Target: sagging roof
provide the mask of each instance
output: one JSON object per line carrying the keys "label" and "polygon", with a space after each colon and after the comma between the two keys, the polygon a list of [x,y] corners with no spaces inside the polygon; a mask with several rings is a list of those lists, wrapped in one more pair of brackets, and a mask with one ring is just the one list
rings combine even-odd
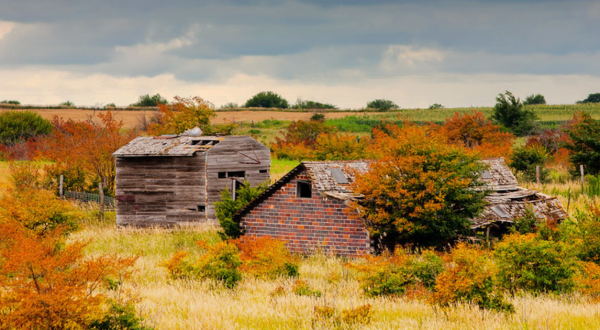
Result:
{"label": "sagging roof", "polygon": [[[487,189],[492,190],[491,194],[486,198],[489,203],[481,216],[471,220],[473,224],[472,229],[480,228],[496,222],[512,223],[514,219],[523,217],[527,208],[533,208],[534,212],[539,219],[561,220],[567,217],[565,210],[557,199],[538,192],[519,187],[515,177],[503,158],[489,158],[482,161],[488,165],[488,169],[482,173],[481,177]],[[350,188],[350,183],[354,182],[355,173],[366,172],[371,161],[367,160],[357,160],[353,161],[323,161],[303,162],[271,186],[262,194],[233,216],[236,220],[240,218],[302,171],[306,169],[314,185],[323,195],[342,200],[351,200],[362,199],[361,195],[354,193]]]}
{"label": "sagging roof", "polygon": [[154,156],[192,156],[198,152],[203,152],[211,148],[227,137],[205,136],[187,136],[165,135],[156,137],[138,137],[133,140],[112,154],[116,157],[131,157]]}

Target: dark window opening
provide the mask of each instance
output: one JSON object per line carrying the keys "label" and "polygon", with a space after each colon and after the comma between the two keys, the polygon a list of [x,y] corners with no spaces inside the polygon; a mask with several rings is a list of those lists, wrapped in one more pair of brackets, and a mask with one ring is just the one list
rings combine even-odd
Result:
{"label": "dark window opening", "polygon": [[259,173],[266,173],[269,171],[265,169],[262,170],[259,170]]}
{"label": "dark window opening", "polygon": [[205,205],[198,205],[198,212],[205,212]]}
{"label": "dark window opening", "polygon": [[200,140],[192,140],[191,143],[191,145],[196,145],[200,142],[202,141]]}
{"label": "dark window opening", "polygon": [[218,172],[218,178],[226,178],[227,176],[226,177],[226,172]]}
{"label": "dark window opening", "polygon": [[297,184],[297,197],[302,198],[312,198],[312,193],[311,184],[308,182],[302,181],[298,181]]}
{"label": "dark window opening", "polygon": [[244,178],[245,176],[245,171],[233,171],[231,172],[227,172],[227,177],[237,177]]}

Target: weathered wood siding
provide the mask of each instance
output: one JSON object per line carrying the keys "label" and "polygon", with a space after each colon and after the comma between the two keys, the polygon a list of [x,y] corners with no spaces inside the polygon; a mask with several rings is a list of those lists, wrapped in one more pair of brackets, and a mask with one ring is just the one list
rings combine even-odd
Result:
{"label": "weathered wood siding", "polygon": [[168,226],[181,222],[206,222],[206,212],[198,212],[198,206],[206,206],[205,163],[205,155],[202,153],[195,156],[187,157],[117,157],[116,170],[117,224],[122,225],[147,226],[154,225]]}
{"label": "weathered wood siding", "polygon": [[223,178],[219,178],[219,172],[224,172],[226,173],[244,171],[245,173],[244,178],[238,178],[248,181],[253,187],[270,179],[270,149],[248,136],[231,136],[222,141],[218,144],[207,151],[206,155],[207,167],[206,172],[207,184],[207,215],[208,219],[215,220],[215,209],[213,203],[220,200],[220,191],[227,188],[232,189],[232,178],[227,177]]}

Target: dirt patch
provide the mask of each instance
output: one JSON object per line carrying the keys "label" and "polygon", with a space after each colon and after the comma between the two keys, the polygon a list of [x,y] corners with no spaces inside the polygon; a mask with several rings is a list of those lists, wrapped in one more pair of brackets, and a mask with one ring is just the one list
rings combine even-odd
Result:
{"label": "dirt patch", "polygon": [[[294,120],[307,120],[314,114],[310,112],[292,112],[270,111],[233,111],[229,112],[221,111],[217,111],[217,116],[213,121],[214,123],[233,122],[259,122],[268,119],[285,120],[289,121]],[[99,113],[103,113],[106,111],[99,111],[75,109],[38,109],[37,111],[43,118],[50,119],[56,116],[62,117],[65,119],[82,120],[86,120],[91,116],[97,115]],[[145,115],[147,118],[151,117],[155,111],[113,111],[116,118],[123,121],[125,127],[133,127],[137,125],[141,117]],[[324,114],[326,118],[340,118],[352,115],[359,115],[363,112],[345,112],[329,112]],[[370,112],[371,115],[376,113]]]}

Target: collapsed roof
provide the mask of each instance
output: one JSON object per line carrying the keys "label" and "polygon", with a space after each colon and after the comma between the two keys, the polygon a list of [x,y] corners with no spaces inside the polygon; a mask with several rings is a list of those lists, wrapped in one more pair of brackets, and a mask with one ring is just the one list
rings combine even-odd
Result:
{"label": "collapsed roof", "polygon": [[[528,208],[532,208],[537,218],[551,220],[562,220],[568,216],[557,199],[535,191],[522,188],[518,186],[518,182],[503,158],[491,158],[482,160],[489,166],[481,175],[486,187],[492,193],[486,198],[489,203],[482,215],[472,220],[472,229],[482,228],[493,223],[512,223],[515,219],[523,217]],[[350,187],[355,178],[355,173],[366,172],[371,161],[365,160],[356,160],[354,161],[317,161],[303,162],[271,186],[260,196],[235,215],[236,218],[240,218],[255,206],[303,170],[306,170],[314,185],[322,195],[342,200],[353,200],[362,199],[361,195],[354,193]]]}
{"label": "collapsed roof", "polygon": [[156,137],[137,137],[112,154],[116,157],[132,157],[155,156],[192,156],[198,152],[204,152],[225,139],[227,137],[205,136],[190,136],[164,135]]}

